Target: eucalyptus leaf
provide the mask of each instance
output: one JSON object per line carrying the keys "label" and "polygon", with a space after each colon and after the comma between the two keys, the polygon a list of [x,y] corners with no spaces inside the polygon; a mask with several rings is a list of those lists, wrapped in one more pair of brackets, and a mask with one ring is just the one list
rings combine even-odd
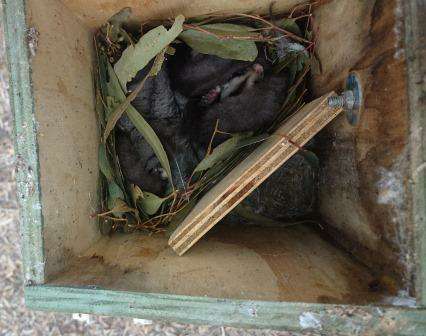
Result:
{"label": "eucalyptus leaf", "polygon": [[110,181],[108,184],[108,209],[110,210],[115,207],[116,200],[119,199],[124,200],[125,197],[123,192],[118,184],[114,181]]}
{"label": "eucalyptus leaf", "polygon": [[296,20],[295,19],[285,18],[280,20],[275,24],[278,26],[290,32],[295,34],[300,37],[303,37],[300,28],[296,22]]}
{"label": "eucalyptus leaf", "polygon": [[99,86],[102,97],[107,97],[107,84],[106,86],[108,75],[108,59],[105,53],[100,51],[98,64],[99,68]]}
{"label": "eucalyptus leaf", "polygon": [[233,152],[238,149],[239,144],[242,139],[245,139],[251,135],[249,134],[235,134],[229,139],[219,145],[214,149],[212,153],[206,156],[195,168],[194,172],[204,171],[212,167],[217,163],[222,161],[229,157]]}
{"label": "eucalyptus leaf", "polygon": [[111,218],[103,217],[99,217],[98,221],[99,229],[102,235],[108,235],[111,233],[113,226],[113,221]]}
{"label": "eucalyptus leaf", "polygon": [[[253,61],[256,59],[258,52],[255,42],[252,40],[242,40],[225,38],[230,36],[245,37],[243,36],[252,37],[259,35],[251,32],[251,28],[246,26],[226,23],[218,23],[216,24],[210,24],[199,26],[199,28],[211,33],[211,34],[195,29],[189,29],[182,32],[179,37],[194,50],[201,53],[215,55],[227,59],[234,59],[244,61]],[[225,37],[222,39],[219,36]]]}
{"label": "eucalyptus leaf", "polygon": [[245,138],[239,141],[236,147],[236,149],[240,149],[246,147],[263,142],[264,141],[270,137],[270,135],[265,133],[266,134],[260,134],[260,135],[247,138]]}
{"label": "eucalyptus leaf", "polygon": [[162,198],[152,193],[143,191],[143,193],[142,197],[138,198],[138,203],[143,211],[148,215],[152,215],[156,214],[164,202],[170,198],[168,197]]}
{"label": "eucalyptus leaf", "polygon": [[175,55],[176,51],[176,49],[174,47],[170,46],[169,45],[166,49],[166,54],[173,56]]}
{"label": "eucalyptus leaf", "polygon": [[320,161],[317,155],[313,152],[309,150],[303,149],[304,150],[300,150],[299,152],[309,164],[312,168],[317,169],[319,169],[320,165]]}
{"label": "eucalyptus leaf", "polygon": [[101,143],[100,142],[98,149],[98,161],[99,169],[100,169],[102,173],[109,182],[113,180],[114,179],[113,174],[113,172],[110,164],[108,160],[105,144]]}
{"label": "eucalyptus leaf", "polygon": [[132,199],[135,205],[136,205],[139,199],[143,197],[143,192],[138,185],[131,184],[130,189],[131,189]]}
{"label": "eucalyptus leaf", "polygon": [[[170,181],[172,184],[171,175],[171,171],[170,164],[163,146],[162,145],[160,140],[154,131],[148,123],[134,107],[130,104],[125,111],[127,115],[133,124],[152,148],[162,167],[167,173]],[[108,63],[109,76],[109,80],[110,80],[107,84],[109,94],[114,96],[115,99],[120,103],[124,102],[126,98],[124,93],[120,85],[117,77],[112,66]]]}
{"label": "eucalyptus leaf", "polygon": [[125,7],[115,14],[109,19],[107,24],[105,24],[102,28],[102,32],[107,36],[109,40],[114,42],[118,42],[119,38],[119,36],[123,34],[124,30],[122,29],[122,25],[128,21],[131,15],[132,11],[130,7]]}
{"label": "eucalyptus leaf", "polygon": [[151,30],[142,36],[138,42],[134,45],[129,45],[115,65],[114,69],[120,82],[122,88],[126,91],[126,84],[136,76],[137,72],[144,68],[149,62],[153,58],[171,43],[182,32],[185,19],[183,15],[178,15],[172,27],[168,30],[163,26],[159,26]]}
{"label": "eucalyptus leaf", "polygon": [[117,217],[120,217],[122,213],[131,210],[127,205],[124,200],[125,198],[123,191],[115,181],[112,181],[108,183],[108,187],[107,206],[110,211]]}
{"label": "eucalyptus leaf", "polygon": [[297,75],[298,69],[298,65],[296,60],[289,65],[289,85],[293,85],[293,84],[295,81]]}
{"label": "eucalyptus leaf", "polygon": [[112,208],[109,210],[117,217],[118,217],[124,213],[130,212],[134,211],[134,209],[128,206],[126,202],[119,198],[116,198],[112,204],[111,202]]}
{"label": "eucalyptus leaf", "polygon": [[273,67],[273,72],[276,74],[280,73],[282,71],[286,68],[294,61],[295,57],[295,56],[293,53],[289,53]]}
{"label": "eucalyptus leaf", "polygon": [[152,76],[156,76],[161,69],[164,61],[165,56],[166,48],[156,56],[152,66],[150,70],[143,80],[136,87],[130,95],[122,102],[118,104],[116,99],[111,99],[108,101],[111,111],[113,107],[113,112],[108,113],[107,123],[105,127],[104,134],[104,141],[107,139],[110,133],[124,112],[130,105],[131,101],[133,101],[142,89],[148,77]]}

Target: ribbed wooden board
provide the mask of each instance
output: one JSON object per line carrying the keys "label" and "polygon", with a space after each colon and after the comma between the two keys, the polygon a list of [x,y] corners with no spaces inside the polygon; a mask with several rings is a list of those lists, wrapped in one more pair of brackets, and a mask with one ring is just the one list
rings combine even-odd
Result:
{"label": "ribbed wooden board", "polygon": [[199,240],[216,224],[267,178],[281,166],[305,144],[343,110],[328,107],[327,102],[328,98],[336,93],[332,92],[317,99],[306,105],[298,112],[287,120],[272,136],[256,149],[203,197],[181,224],[173,233],[169,240],[169,245],[181,256]]}

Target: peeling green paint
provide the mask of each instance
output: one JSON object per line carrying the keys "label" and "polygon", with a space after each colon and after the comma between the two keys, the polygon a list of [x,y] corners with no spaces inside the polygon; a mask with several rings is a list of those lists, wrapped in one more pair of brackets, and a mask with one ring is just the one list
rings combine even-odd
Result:
{"label": "peeling green paint", "polygon": [[22,250],[25,279],[26,283],[44,283],[44,261],[42,227],[42,212],[39,179],[39,167],[36,136],[37,132],[37,123],[35,119],[33,99],[31,86],[29,53],[27,43],[27,29],[25,17],[25,2],[21,0],[3,0],[3,19],[5,30],[7,55],[10,77],[10,101],[14,119],[14,135],[16,159],[16,176],[18,195],[18,200],[20,208],[20,222],[22,241]]}
{"label": "peeling green paint", "polygon": [[33,286],[25,288],[26,304],[33,309],[66,312],[76,312],[105,315],[122,316],[155,320],[176,321],[190,323],[273,329],[300,332],[310,332],[310,335],[426,335],[426,316],[424,310],[416,309],[316,304],[236,300],[160,294],[153,294],[85,288],[78,288],[47,286]]}

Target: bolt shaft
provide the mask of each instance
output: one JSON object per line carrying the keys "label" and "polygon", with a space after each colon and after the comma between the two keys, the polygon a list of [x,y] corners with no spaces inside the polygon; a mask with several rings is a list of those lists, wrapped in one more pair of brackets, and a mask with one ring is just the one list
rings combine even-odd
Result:
{"label": "bolt shaft", "polygon": [[343,108],[345,104],[345,98],[342,94],[342,96],[333,96],[328,98],[328,106],[332,108]]}
{"label": "bolt shaft", "polygon": [[346,90],[348,91],[344,91],[341,95],[337,96],[329,97],[328,101],[328,105],[333,108],[344,108],[348,110],[353,109],[354,107],[355,101],[354,92],[350,90]]}

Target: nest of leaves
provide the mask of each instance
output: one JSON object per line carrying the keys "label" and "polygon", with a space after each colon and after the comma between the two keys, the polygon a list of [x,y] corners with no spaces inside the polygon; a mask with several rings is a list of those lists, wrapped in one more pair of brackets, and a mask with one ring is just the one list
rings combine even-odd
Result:
{"label": "nest of leaves", "polygon": [[[311,68],[320,68],[315,53],[315,43],[313,29],[312,4],[295,7],[289,14],[263,16],[251,14],[233,13],[186,19],[181,15],[160,25],[143,24],[138,31],[125,28],[131,13],[129,7],[121,10],[96,32],[94,40],[97,56],[95,83],[96,87],[96,102],[101,138],[99,146],[99,164],[100,172],[99,195],[101,209],[97,215],[102,233],[107,234],[117,230],[128,232],[138,230],[155,233],[176,227],[186,216],[203,194],[207,191],[252,151],[255,146],[267,138],[283,121],[302,107],[307,90],[307,78]],[[162,197],[142,190],[137,186],[128,183],[124,178],[116,150],[114,127],[124,112],[151,146],[172,184],[170,163],[161,142],[149,124],[131,103],[142,88],[148,76],[155,76],[160,69],[166,56],[174,54],[173,44],[182,42],[199,52],[237,60],[254,61],[258,53],[257,44],[262,43],[267,46],[267,57],[274,62],[274,72],[285,71],[289,73],[290,86],[287,97],[274,122],[267,130],[261,130],[254,134],[237,134],[207,153],[195,169],[184,191],[174,189],[168,196]],[[153,65],[148,74],[129,95],[126,91],[126,84],[153,59]],[[277,43],[283,38],[297,46],[278,61],[276,54]],[[220,130],[216,128],[213,138]]]}

